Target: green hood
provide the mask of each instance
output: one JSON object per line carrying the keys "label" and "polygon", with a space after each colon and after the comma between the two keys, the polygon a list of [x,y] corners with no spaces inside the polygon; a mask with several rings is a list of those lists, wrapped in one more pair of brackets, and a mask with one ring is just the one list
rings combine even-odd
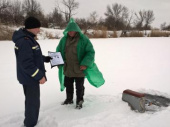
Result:
{"label": "green hood", "polygon": [[74,20],[75,19],[71,18],[67,26],[66,27],[66,28],[63,33],[64,35],[68,35],[66,34],[70,31],[75,31],[80,33],[81,34],[82,34],[81,30],[77,24]]}

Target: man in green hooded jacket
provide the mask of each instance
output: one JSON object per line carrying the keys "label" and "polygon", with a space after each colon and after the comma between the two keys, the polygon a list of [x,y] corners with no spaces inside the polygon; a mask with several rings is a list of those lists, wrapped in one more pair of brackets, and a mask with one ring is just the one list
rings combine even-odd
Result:
{"label": "man in green hooded jacket", "polygon": [[97,66],[94,62],[94,60],[95,52],[92,44],[88,38],[88,37],[84,35],[81,31],[79,27],[71,17],[70,21],[67,26],[63,33],[65,35],[64,36],[60,41],[56,49],[57,52],[61,52],[61,54],[65,63],[64,66],[59,66],[59,79],[61,87],[61,91],[63,91],[66,86],[66,99],[63,103],[63,105],[67,104],[71,104],[73,103],[74,83],[75,81],[76,89],[76,93],[77,97],[76,102],[76,108],[82,108],[82,105],[84,101],[83,95],[84,97],[84,82],[85,76],[90,83],[90,84],[96,87],[99,87],[104,84],[105,81],[103,77],[101,72],[98,70]]}

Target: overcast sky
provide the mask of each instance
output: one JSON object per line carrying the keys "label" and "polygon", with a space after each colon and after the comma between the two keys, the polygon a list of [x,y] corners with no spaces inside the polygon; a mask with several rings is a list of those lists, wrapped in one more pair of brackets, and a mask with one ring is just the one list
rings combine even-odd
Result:
{"label": "overcast sky", "polygon": [[[111,5],[115,3],[117,3],[126,6],[130,11],[134,11],[137,12],[141,10],[153,10],[155,17],[155,19],[153,23],[152,22],[152,26],[156,27],[160,27],[160,24],[164,23],[165,21],[169,26],[170,22],[170,0],[77,0],[75,1],[79,2],[79,8],[76,10],[77,14],[73,17],[81,18],[85,18],[89,17],[90,13],[91,13],[94,11],[96,11],[99,16],[105,18],[104,14],[106,11],[106,9],[107,5]],[[52,12],[52,11],[56,4],[55,0],[36,0],[40,2],[43,9],[45,13]]]}

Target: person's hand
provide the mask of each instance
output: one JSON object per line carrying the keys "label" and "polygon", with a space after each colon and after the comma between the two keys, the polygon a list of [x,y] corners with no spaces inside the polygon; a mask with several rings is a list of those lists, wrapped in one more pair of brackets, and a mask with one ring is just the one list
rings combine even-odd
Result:
{"label": "person's hand", "polygon": [[81,68],[80,69],[81,71],[86,70],[87,67],[83,65],[79,67]]}
{"label": "person's hand", "polygon": [[46,78],[44,77],[40,80],[39,81],[40,84],[44,84],[46,82]]}
{"label": "person's hand", "polygon": [[45,58],[45,62],[47,62],[47,63],[51,61],[49,60],[53,59],[49,56],[46,56]]}

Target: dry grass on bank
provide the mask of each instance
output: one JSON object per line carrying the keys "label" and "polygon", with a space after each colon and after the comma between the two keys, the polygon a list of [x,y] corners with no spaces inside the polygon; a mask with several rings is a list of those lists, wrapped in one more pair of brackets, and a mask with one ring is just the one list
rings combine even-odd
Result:
{"label": "dry grass on bank", "polygon": [[144,33],[139,31],[133,31],[129,33],[128,37],[144,37]]}
{"label": "dry grass on bank", "polygon": [[168,31],[164,31],[156,30],[152,30],[150,34],[149,33],[149,37],[170,37],[170,32]]}
{"label": "dry grass on bank", "polygon": [[86,35],[90,38],[107,38],[107,28],[105,27],[100,27],[102,28],[98,28],[94,29],[92,33],[87,33]]}
{"label": "dry grass on bank", "polygon": [[14,30],[10,29],[9,27],[0,25],[0,40],[12,40],[12,37]]}

